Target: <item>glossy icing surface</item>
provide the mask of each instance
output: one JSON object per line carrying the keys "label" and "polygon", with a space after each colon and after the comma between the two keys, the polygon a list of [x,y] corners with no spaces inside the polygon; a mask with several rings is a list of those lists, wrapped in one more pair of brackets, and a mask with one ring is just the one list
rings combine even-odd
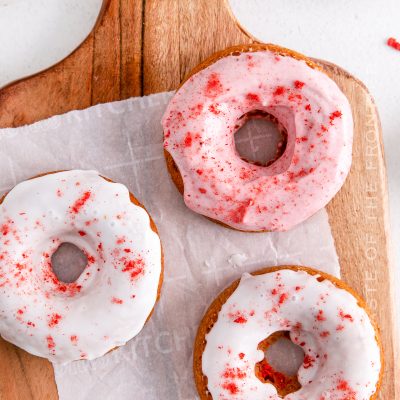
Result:
{"label": "glossy icing surface", "polygon": [[[61,363],[79,359],[93,359],[126,342],[140,332],[156,301],[161,271],[161,245],[158,235],[151,229],[149,216],[145,210],[130,201],[128,189],[123,185],[106,181],[96,171],[80,171],[76,170],[51,174],[20,183],[9,192],[0,207],[0,332],[2,337],[31,353]],[[85,253],[88,263],[79,278],[73,283],[61,283],[54,274],[51,265],[51,256],[61,244],[66,242],[74,244]]]}
{"label": "glossy icing surface", "polygon": [[[164,147],[172,156],[178,167],[184,183],[184,202],[194,211],[238,229],[247,231],[286,230],[305,220],[329,202],[343,184],[351,165],[353,126],[352,114],[348,100],[333,81],[325,74],[308,66],[305,62],[286,56],[279,56],[269,50],[224,57],[191,77],[177,92],[171,101],[163,117]],[[254,110],[264,111],[278,119],[288,133],[286,150],[280,158],[268,167],[255,165],[240,158],[235,148],[234,134],[242,122],[241,117]]]}
{"label": "glossy icing surface", "polygon": [[304,361],[298,372],[298,378],[302,388],[298,391],[285,396],[284,400],[368,400],[375,393],[381,367],[380,350],[375,337],[375,331],[365,310],[358,305],[356,299],[346,290],[337,287],[327,280],[320,282],[313,276],[303,271],[286,270],[255,276],[244,274],[238,287],[223,306],[214,325],[206,336],[206,345],[202,360],[202,370],[208,381],[208,389],[214,399],[280,400],[274,385],[262,382],[255,376],[255,365],[264,358],[263,352],[256,349],[259,343],[276,331],[289,330],[293,342],[302,348],[305,354]]}

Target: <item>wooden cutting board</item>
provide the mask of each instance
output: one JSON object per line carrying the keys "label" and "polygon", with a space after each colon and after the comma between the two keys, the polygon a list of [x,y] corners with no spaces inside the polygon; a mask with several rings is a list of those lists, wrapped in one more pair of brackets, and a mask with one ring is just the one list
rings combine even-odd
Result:
{"label": "wooden cutting board", "polygon": [[[241,29],[230,13],[227,3],[223,0],[111,0],[102,19],[95,30],[79,49],[58,65],[36,76],[19,82],[0,91],[0,127],[16,127],[75,109],[82,109],[95,104],[174,89],[191,69],[214,52],[234,44],[248,43],[254,40]],[[344,187],[328,206],[330,221],[342,269],[342,278],[365,297],[380,326],[385,353],[385,374],[379,399],[386,400],[400,399],[399,370],[395,363],[396,344],[393,320],[393,278],[388,239],[389,234],[386,175],[380,123],[375,105],[365,85],[340,68],[330,63],[319,61],[325,70],[338,84],[350,100],[354,111],[355,133],[352,169]],[[31,355],[4,341],[0,341],[0,399],[17,399],[57,399],[57,393],[52,368],[49,362]]]}

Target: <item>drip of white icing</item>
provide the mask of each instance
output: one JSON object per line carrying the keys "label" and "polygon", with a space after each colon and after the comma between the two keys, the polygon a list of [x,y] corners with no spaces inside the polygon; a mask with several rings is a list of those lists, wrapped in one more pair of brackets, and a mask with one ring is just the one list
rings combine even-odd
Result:
{"label": "drip of white icing", "polygon": [[247,255],[243,253],[234,253],[236,254],[232,254],[228,259],[229,265],[230,263],[233,267],[237,267],[243,265],[247,260]]}
{"label": "drip of white icing", "polygon": [[[161,245],[158,235],[151,229],[149,216],[145,210],[130,201],[128,189],[123,185],[106,181],[97,172],[73,170],[51,174],[20,183],[11,190],[0,207],[0,332],[2,337],[33,354],[47,358],[54,362],[63,363],[79,359],[93,359],[126,342],[139,333],[152,310],[156,301],[161,271]],[[50,257],[63,242],[73,243],[88,256],[88,264],[76,282],[68,284],[58,281],[51,268]]]}

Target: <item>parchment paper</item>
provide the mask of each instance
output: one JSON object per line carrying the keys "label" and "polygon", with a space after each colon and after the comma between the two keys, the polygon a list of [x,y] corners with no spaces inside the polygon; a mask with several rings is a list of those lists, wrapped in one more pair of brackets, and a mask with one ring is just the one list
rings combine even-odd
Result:
{"label": "parchment paper", "polygon": [[[295,264],[312,266],[339,276],[339,266],[326,212],[322,210],[300,226],[286,233],[244,233],[226,229],[187,209],[168,175],[163,158],[161,116],[172,93],[162,93],[151,96],[95,106],[83,111],[75,111],[21,128],[0,130],[0,192],[4,193],[20,181],[43,172],[65,169],[95,169],[114,180],[125,184],[147,208],[157,224],[165,253],[165,278],[160,301],[156,306],[155,312],[140,334],[124,346],[94,361],[78,361],[65,366],[54,365],[60,400],[144,399],[185,400],[197,398],[192,375],[192,347],[197,327],[205,310],[218,293],[244,272],[254,271],[262,267],[283,264]],[[252,138],[252,132],[248,132],[250,150],[257,152],[256,138]],[[247,134],[241,136],[241,147]]]}

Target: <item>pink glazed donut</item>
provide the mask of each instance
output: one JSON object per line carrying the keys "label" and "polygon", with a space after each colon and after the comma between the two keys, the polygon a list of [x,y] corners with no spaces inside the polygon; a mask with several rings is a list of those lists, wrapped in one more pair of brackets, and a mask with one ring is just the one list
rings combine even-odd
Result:
{"label": "pink glazed donut", "polygon": [[[216,54],[195,69],[172,98],[163,117],[164,145],[168,168],[174,182],[183,195],[186,205],[192,210],[226,226],[243,231],[285,231],[304,221],[327,204],[343,185],[351,165],[353,126],[352,112],[348,100],[335,83],[310,60],[300,54],[273,45],[253,44],[233,47]],[[242,159],[235,149],[234,135],[249,113],[254,111],[265,113],[277,119],[287,132],[286,149],[280,158],[268,166],[260,166]]]}

